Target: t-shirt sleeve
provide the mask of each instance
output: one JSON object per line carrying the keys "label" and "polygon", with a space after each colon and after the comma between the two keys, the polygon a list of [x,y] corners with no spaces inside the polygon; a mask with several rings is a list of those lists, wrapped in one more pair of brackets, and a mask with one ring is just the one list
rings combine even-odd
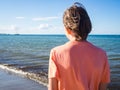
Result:
{"label": "t-shirt sleeve", "polygon": [[101,83],[109,83],[110,81],[110,68],[108,60],[106,53],[104,59],[105,61],[104,68],[102,76]]}
{"label": "t-shirt sleeve", "polygon": [[55,54],[54,50],[51,50],[50,54],[49,63],[48,78],[57,78],[58,76],[58,71],[57,66],[55,62],[56,62]]}

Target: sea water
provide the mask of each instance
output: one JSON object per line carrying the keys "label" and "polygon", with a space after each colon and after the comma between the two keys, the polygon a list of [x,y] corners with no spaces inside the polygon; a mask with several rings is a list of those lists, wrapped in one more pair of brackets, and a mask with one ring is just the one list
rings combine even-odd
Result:
{"label": "sea water", "polygon": [[[54,47],[65,43],[69,40],[64,36],[66,35],[0,35],[0,65],[7,67],[7,69],[26,72],[26,73],[30,73],[25,75],[28,75],[26,76],[33,79],[40,80],[45,83],[47,83],[47,78],[48,66],[50,50]],[[110,64],[111,76],[111,81],[114,82],[120,82],[120,35],[90,35],[87,40],[97,46],[101,48],[107,52],[108,58]],[[40,77],[42,78],[37,78]]]}

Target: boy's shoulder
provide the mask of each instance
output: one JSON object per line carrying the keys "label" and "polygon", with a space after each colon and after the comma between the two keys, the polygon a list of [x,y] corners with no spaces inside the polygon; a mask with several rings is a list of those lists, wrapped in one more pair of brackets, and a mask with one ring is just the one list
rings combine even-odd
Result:
{"label": "boy's shoulder", "polygon": [[56,53],[60,52],[58,53],[63,52],[70,46],[66,45],[69,43],[67,42],[61,45],[57,46],[56,46],[50,50],[53,52],[58,52]]}
{"label": "boy's shoulder", "polygon": [[106,51],[100,47],[97,46],[89,42],[89,43],[94,50],[102,54],[106,54]]}
{"label": "boy's shoulder", "polygon": [[60,46],[56,46],[50,50],[54,51],[58,51],[64,48],[64,45],[58,45]]}
{"label": "boy's shoulder", "polygon": [[52,47],[52,50],[63,50],[69,48],[71,46],[71,42],[69,41],[61,45],[57,46],[56,45],[53,49]]}

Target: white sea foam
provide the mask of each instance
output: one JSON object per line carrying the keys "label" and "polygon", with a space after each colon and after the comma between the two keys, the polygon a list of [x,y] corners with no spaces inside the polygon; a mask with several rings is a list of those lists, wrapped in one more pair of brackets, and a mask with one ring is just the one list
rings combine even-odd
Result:
{"label": "white sea foam", "polygon": [[43,79],[42,78],[37,76],[36,74],[22,71],[23,70],[19,70],[13,67],[10,67],[6,65],[0,65],[0,68],[4,70],[7,70],[8,72],[12,72],[12,73],[26,77],[34,81],[39,83],[40,84],[45,85],[43,86],[47,86],[47,83],[45,83],[39,80]]}

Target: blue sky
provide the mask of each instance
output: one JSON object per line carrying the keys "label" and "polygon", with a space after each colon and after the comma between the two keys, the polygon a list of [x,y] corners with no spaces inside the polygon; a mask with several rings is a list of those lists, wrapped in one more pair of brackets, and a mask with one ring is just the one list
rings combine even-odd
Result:
{"label": "blue sky", "polygon": [[81,2],[86,8],[89,15],[91,19],[93,28],[91,34],[120,34],[120,0],[0,0],[0,33],[15,34],[17,33],[22,34],[64,34],[64,29],[62,21],[62,16],[65,9],[69,7],[75,2]]}

